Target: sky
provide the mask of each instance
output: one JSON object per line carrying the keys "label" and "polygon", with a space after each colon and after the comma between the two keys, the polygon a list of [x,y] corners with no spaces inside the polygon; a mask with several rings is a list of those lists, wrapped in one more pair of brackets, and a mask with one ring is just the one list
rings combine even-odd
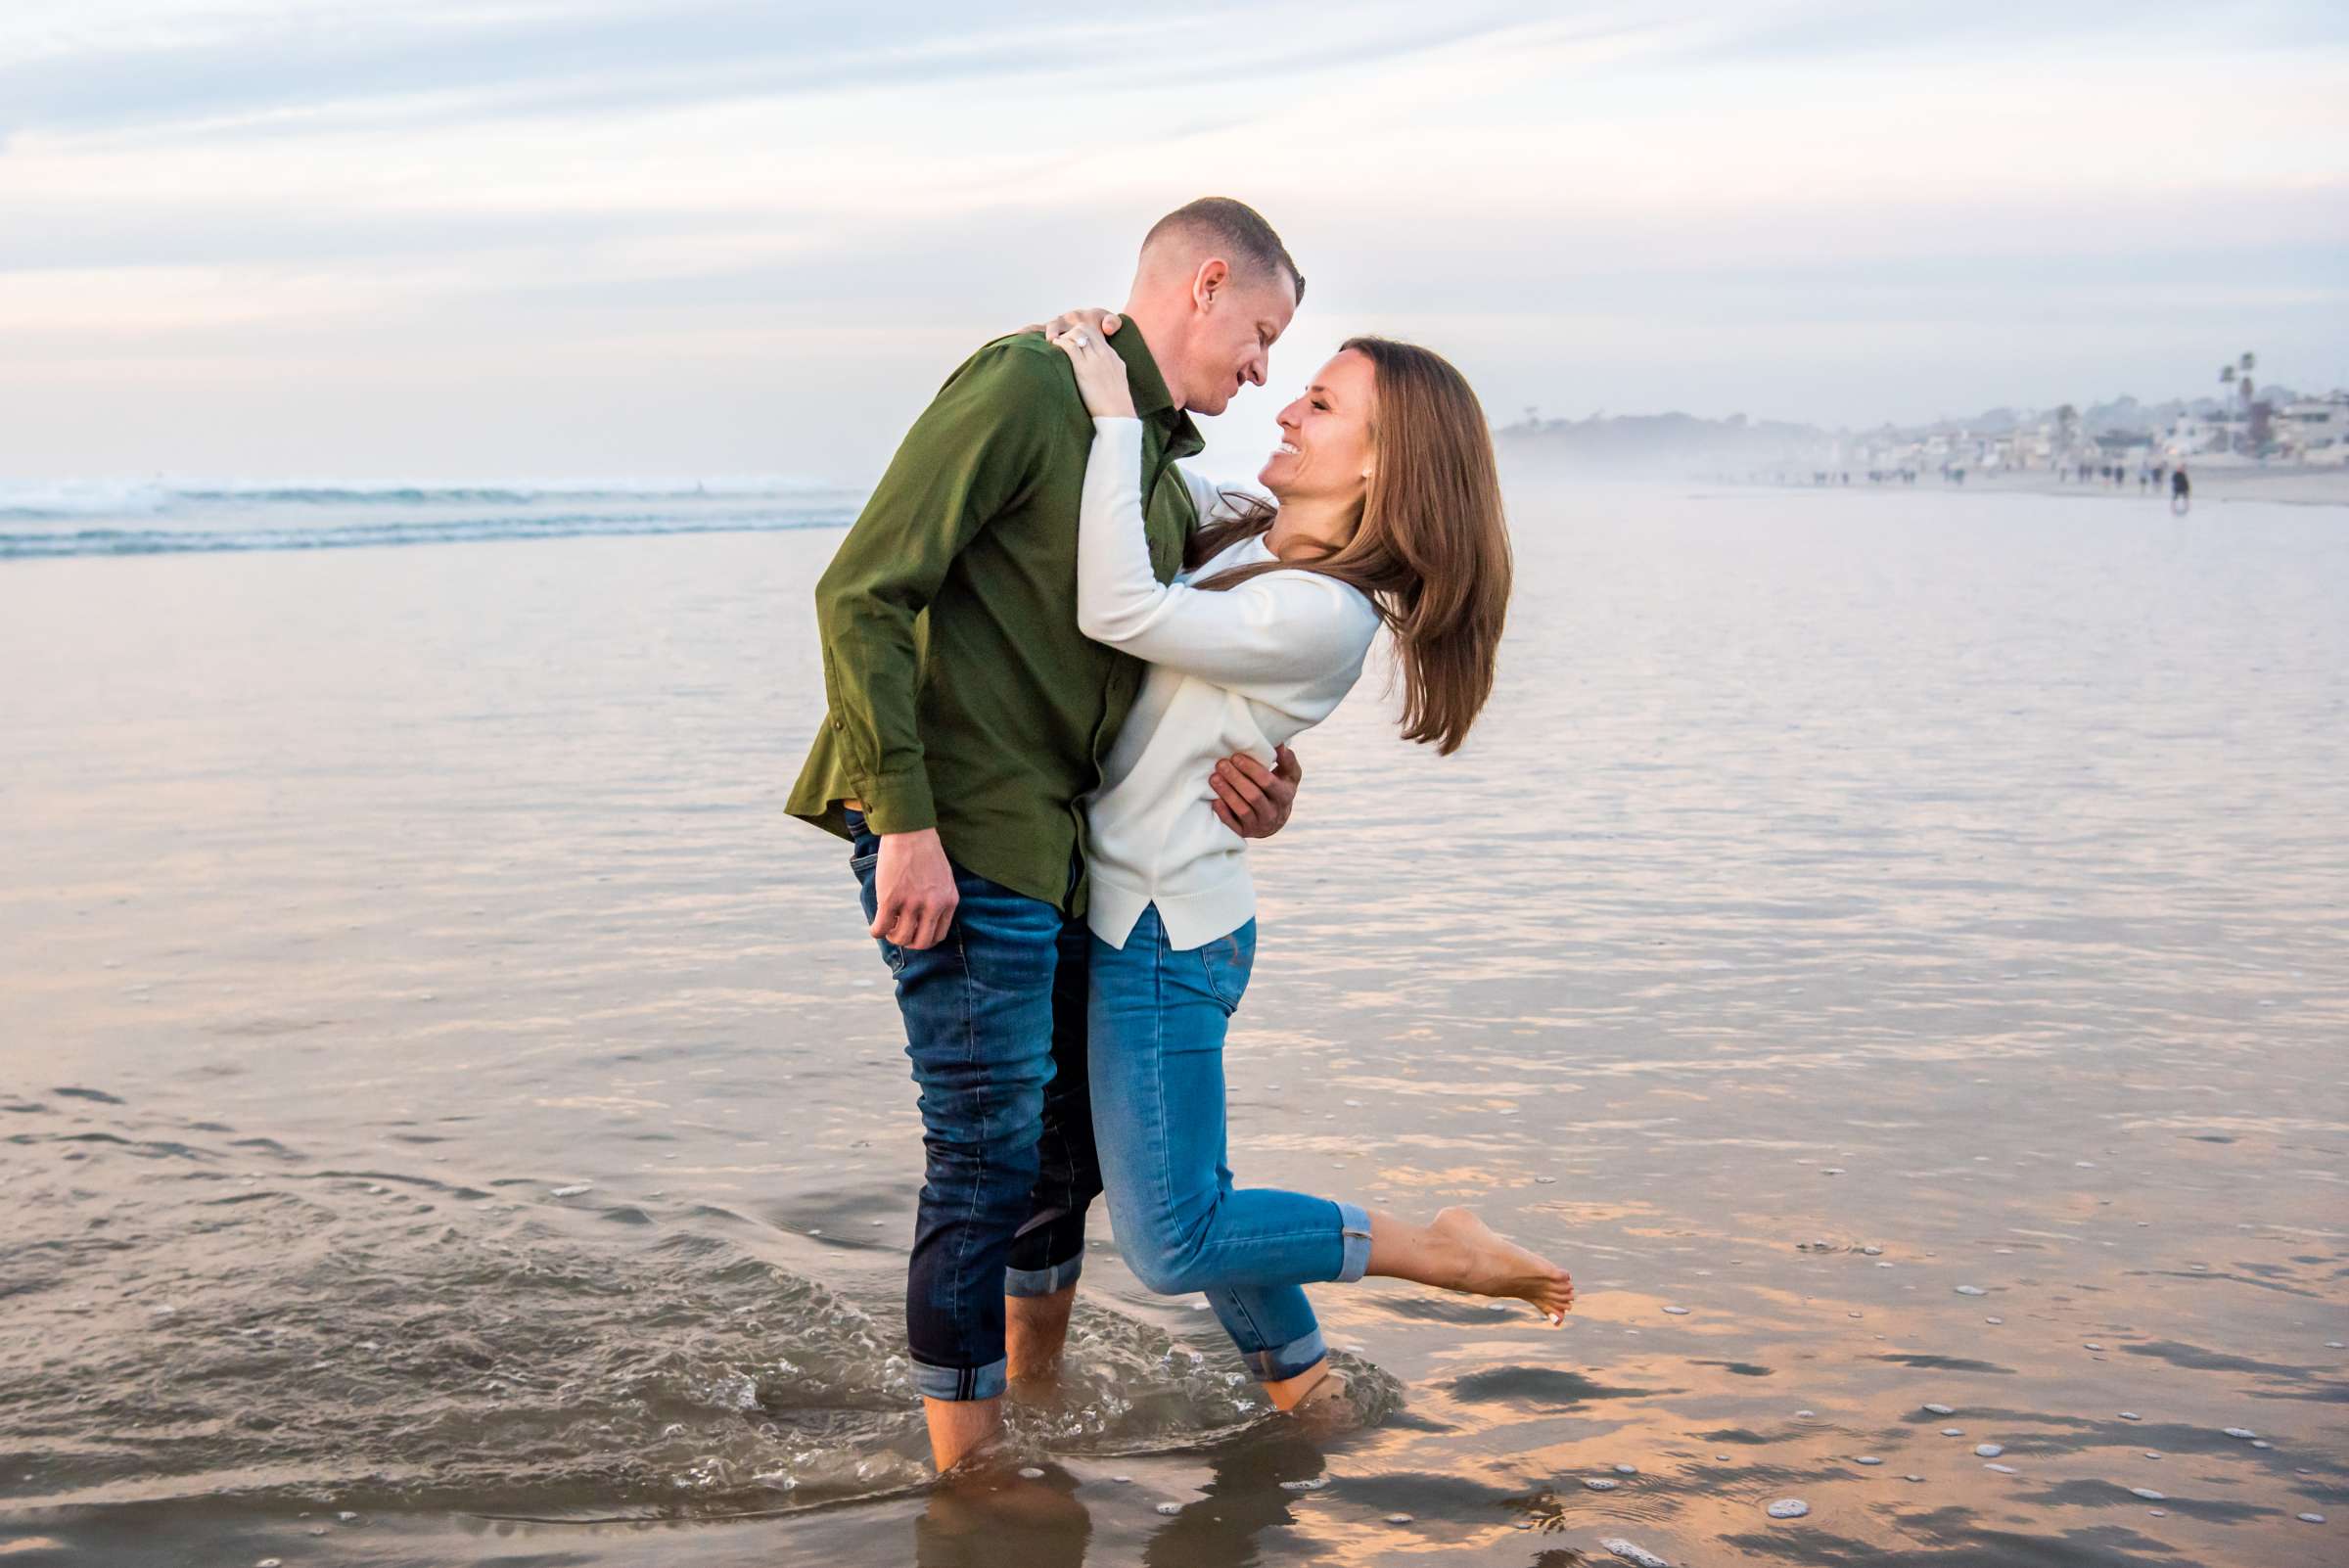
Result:
{"label": "sky", "polygon": [[1466,371],[1494,421],[1668,410],[1849,424],[2216,391],[2218,365],[2251,348],[2265,378],[2308,389],[2349,384],[2349,7],[2331,3],[2010,6],[1207,3],[1154,10],[1032,4],[801,5],[762,0],[10,0],[0,11],[0,479],[179,476],[333,479],[781,475],[867,483],[942,379],[978,343],[1070,305],[1122,301],[1140,236],[1162,212],[1203,194],[1247,200],[1282,233],[1311,286],[1270,376],[1210,426],[1210,462],[1249,470],[1274,437],[1272,416],[1346,335],[1374,331],[1429,344]]}

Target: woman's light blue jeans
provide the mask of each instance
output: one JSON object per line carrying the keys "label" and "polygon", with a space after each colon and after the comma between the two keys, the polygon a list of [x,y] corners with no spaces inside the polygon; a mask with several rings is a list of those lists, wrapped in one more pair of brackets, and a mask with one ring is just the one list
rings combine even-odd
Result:
{"label": "woman's light blue jeans", "polygon": [[1148,1288],[1167,1295],[1202,1291],[1256,1377],[1267,1382],[1296,1376],[1323,1359],[1327,1347],[1301,1284],[1360,1279],[1369,1260],[1369,1218],[1359,1206],[1282,1190],[1234,1188],[1227,1162],[1222,1053],[1228,1021],[1248,984],[1256,943],[1255,921],[1195,950],[1173,950],[1154,906],[1143,913],[1121,950],[1092,939],[1087,1038],[1094,1131],[1116,1240],[1128,1268]]}

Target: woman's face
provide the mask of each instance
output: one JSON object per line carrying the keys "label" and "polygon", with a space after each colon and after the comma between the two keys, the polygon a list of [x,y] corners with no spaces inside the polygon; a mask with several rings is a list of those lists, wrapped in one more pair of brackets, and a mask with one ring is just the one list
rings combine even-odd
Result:
{"label": "woman's face", "polygon": [[1307,391],[1276,416],[1283,439],[1259,473],[1259,482],[1285,504],[1302,498],[1360,502],[1375,456],[1371,428],[1376,377],[1371,359],[1358,350],[1345,350],[1323,365]]}

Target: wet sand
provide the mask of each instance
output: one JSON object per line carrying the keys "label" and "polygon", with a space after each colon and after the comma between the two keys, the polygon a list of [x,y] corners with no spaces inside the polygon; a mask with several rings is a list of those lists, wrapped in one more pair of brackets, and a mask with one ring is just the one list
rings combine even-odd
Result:
{"label": "wet sand", "polygon": [[1262,853],[1263,945],[1229,1053],[1238,1176],[1419,1212],[1461,1201],[1576,1272],[1569,1327],[1392,1282],[1313,1292],[1369,1406],[1360,1429],[1314,1439],[1267,1414],[1199,1302],[1152,1298],[1123,1268],[1098,1211],[1071,1371],[1018,1411],[1016,1474],[947,1493],[929,1487],[897,1314],[921,1151],[897,1021],[838,847],[779,813],[820,702],[806,606],[832,533],[551,540],[295,554],[16,562],[1,570],[0,1187],[0,1553],[13,1563],[1163,1564],[1638,1561],[1927,1565],[2312,1564],[2349,1556],[2349,538],[2330,510],[2245,502],[2181,519],[2022,495],[1988,509],[1925,488],[1856,509],[1798,492],[1629,487],[1512,495],[1523,580],[1497,700],[1466,755],[1442,761],[1397,743],[1372,687],[1308,741],[1298,823]]}

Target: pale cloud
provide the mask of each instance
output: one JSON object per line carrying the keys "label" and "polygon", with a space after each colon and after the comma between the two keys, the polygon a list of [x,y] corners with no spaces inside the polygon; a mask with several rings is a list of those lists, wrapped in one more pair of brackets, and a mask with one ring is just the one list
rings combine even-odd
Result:
{"label": "pale cloud", "polygon": [[[2206,364],[2250,346],[2281,380],[2349,381],[2349,116],[2338,88],[2349,48],[2333,7],[2087,7],[2016,27],[1933,7],[1700,6],[1211,6],[1072,23],[1058,6],[808,9],[750,4],[18,0],[0,23],[0,471],[556,471],[628,441],[632,467],[867,476],[937,382],[973,343],[1072,301],[1115,302],[1142,228],[1164,208],[1210,190],[1248,198],[1279,225],[1313,285],[1274,375],[1291,381],[1355,330],[1421,338],[1457,357],[1497,413],[1660,407],[1860,421],[2007,401],[2198,390]],[[1215,437],[1217,453],[1251,462],[1279,399],[1246,394]]]}

